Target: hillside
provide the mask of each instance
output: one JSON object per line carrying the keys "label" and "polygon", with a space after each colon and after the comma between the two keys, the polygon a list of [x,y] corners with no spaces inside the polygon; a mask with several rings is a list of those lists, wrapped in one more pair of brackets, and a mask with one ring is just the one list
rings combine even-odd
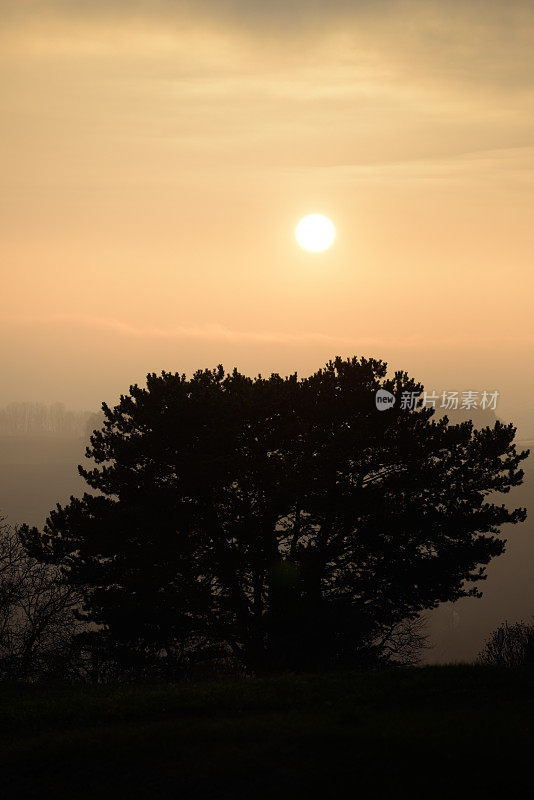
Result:
{"label": "hillside", "polygon": [[0,759],[3,787],[9,797],[70,798],[110,797],[117,798],[251,798],[320,796],[457,798],[508,795],[511,779],[515,785],[529,778],[534,732],[531,722],[534,711],[534,673],[496,668],[464,667],[429,667],[395,671],[299,676],[165,686],[131,686],[58,689],[26,686],[0,686]]}

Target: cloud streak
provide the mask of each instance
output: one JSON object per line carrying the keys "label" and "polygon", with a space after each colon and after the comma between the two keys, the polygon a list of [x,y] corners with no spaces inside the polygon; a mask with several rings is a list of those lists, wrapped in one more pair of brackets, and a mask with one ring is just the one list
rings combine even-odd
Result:
{"label": "cloud streak", "polygon": [[237,331],[216,323],[194,326],[178,326],[167,328],[161,328],[154,326],[137,326],[112,318],[96,317],[80,314],[57,314],[38,316],[7,315],[4,319],[6,323],[28,327],[50,327],[58,325],[64,325],[110,332],[133,339],[153,339],[174,340],[187,339],[216,341],[285,344],[290,345],[303,345],[317,343],[326,343],[351,344],[354,340],[313,332],[301,332],[291,333],[267,331]]}
{"label": "cloud streak", "polygon": [[[325,345],[348,348],[356,352],[362,348],[370,346],[404,348],[433,346],[438,347],[465,347],[465,335],[459,330],[455,335],[442,337],[430,333],[390,337],[333,335],[312,331],[287,332],[279,331],[252,331],[234,330],[217,323],[192,326],[177,326],[165,328],[129,324],[117,319],[80,314],[60,314],[29,316],[19,315],[7,315],[2,318],[6,327],[36,328],[41,330],[68,326],[71,335],[75,329],[82,329],[113,333],[127,339],[149,341],[172,341],[189,340],[222,343],[251,344],[269,344],[294,347]],[[469,336],[469,344],[474,346],[517,345],[534,346],[534,336],[517,338],[512,336],[491,335],[478,337]]]}

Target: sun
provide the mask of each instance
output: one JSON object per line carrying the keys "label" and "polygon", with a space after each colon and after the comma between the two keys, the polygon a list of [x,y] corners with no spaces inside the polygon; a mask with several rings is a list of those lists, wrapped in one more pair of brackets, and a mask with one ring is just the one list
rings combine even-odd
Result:
{"label": "sun", "polygon": [[296,228],[296,237],[297,241],[301,247],[308,251],[317,252],[325,250],[331,246],[335,238],[336,233],[335,228],[331,220],[320,214],[310,214],[301,219]]}

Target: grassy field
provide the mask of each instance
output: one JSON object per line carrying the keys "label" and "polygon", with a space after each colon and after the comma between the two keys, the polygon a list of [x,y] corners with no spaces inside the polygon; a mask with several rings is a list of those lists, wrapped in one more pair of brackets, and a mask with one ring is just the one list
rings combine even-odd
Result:
{"label": "grassy field", "polygon": [[429,797],[510,797],[510,788],[521,778],[528,780],[534,743],[534,672],[470,666],[446,666],[375,672],[301,676],[286,675],[272,678],[162,686],[54,687],[0,686],[1,752],[0,771],[3,797],[11,797],[205,798],[310,797],[315,789],[323,797]]}

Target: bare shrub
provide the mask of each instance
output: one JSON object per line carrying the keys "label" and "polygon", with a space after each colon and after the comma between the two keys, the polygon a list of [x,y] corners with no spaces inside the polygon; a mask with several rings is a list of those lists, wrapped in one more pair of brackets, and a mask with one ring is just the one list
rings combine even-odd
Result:
{"label": "bare shrub", "polygon": [[510,625],[506,622],[490,635],[478,657],[479,663],[488,664],[500,664],[510,667],[520,666],[529,663],[534,663],[534,624],[528,624],[521,621]]}
{"label": "bare shrub", "polygon": [[73,660],[76,648],[74,637],[79,626],[73,614],[78,599],[73,590],[64,583],[59,568],[39,562],[27,555],[15,529],[0,519],[0,680],[33,680],[55,678],[71,679],[76,669]]}

